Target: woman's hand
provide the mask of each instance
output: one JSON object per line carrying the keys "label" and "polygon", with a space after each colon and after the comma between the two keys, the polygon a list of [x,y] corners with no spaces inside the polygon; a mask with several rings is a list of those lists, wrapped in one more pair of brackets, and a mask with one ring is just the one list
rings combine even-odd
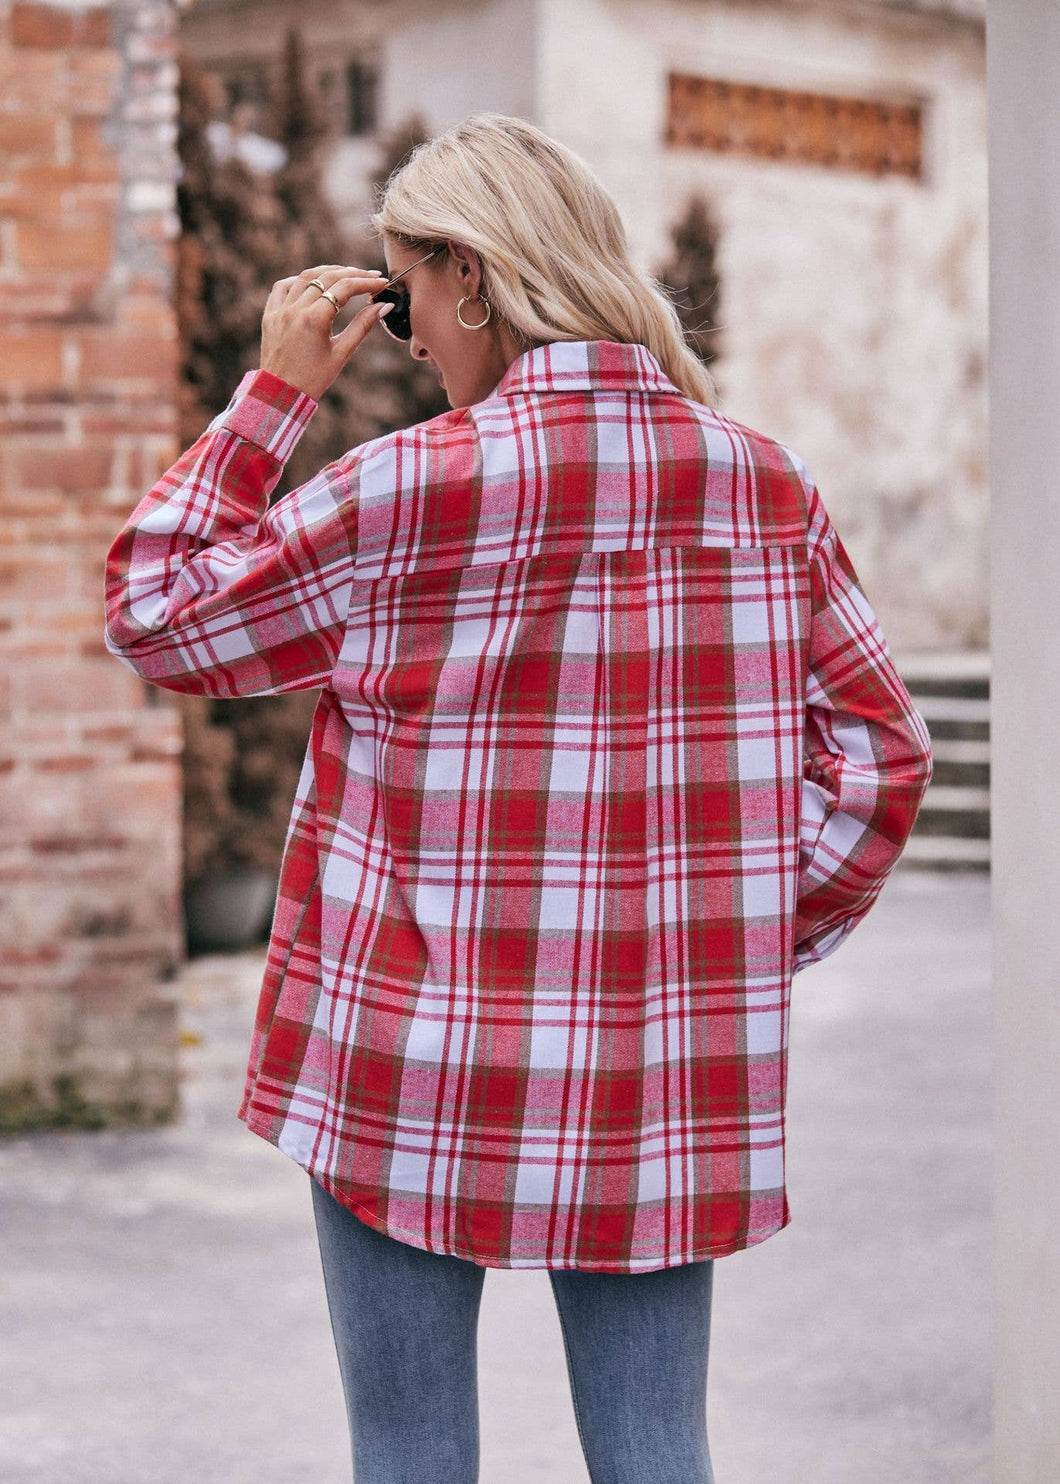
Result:
{"label": "woman's hand", "polygon": [[276,282],[269,294],[263,315],[260,369],[267,370],[318,401],[387,307],[366,303],[342,332],[334,335],[330,331],[338,311],[311,280],[317,279],[343,306],[358,294],[377,293],[387,281],[381,272],[340,265],[324,265]]}

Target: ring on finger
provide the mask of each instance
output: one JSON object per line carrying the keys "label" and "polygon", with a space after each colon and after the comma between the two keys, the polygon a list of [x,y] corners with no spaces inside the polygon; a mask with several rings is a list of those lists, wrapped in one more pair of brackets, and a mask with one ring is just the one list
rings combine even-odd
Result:
{"label": "ring on finger", "polygon": [[308,286],[316,286],[322,293],[326,293],[326,286],[317,278],[310,280]]}
{"label": "ring on finger", "polygon": [[341,308],[340,302],[330,290],[324,289],[322,292],[322,297],[329,300],[337,311]]}

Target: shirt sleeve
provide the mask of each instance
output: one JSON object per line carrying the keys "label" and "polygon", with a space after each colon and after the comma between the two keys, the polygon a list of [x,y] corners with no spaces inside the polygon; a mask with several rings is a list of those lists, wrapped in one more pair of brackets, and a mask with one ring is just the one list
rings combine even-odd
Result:
{"label": "shirt sleeve", "polygon": [[227,407],[142,499],[108,551],[105,582],[105,646],[150,683],[175,691],[228,697],[267,694],[324,685],[332,675],[342,641],[350,599],[358,519],[351,476],[359,450],[353,450],[269,508],[269,496],[318,403],[273,374],[259,369],[246,373]]}
{"label": "shirt sleeve", "polygon": [[870,910],[911,833],[933,770],[929,730],[898,675],[877,618],[866,597],[849,556],[812,483],[809,488],[809,544],[812,605],[804,739],[800,857],[794,933],[794,974],[831,954]]}

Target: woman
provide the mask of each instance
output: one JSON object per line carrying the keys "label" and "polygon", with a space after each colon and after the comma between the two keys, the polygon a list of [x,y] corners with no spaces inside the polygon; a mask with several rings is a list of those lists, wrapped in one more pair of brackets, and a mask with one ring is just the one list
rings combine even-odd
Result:
{"label": "woman", "polygon": [[[315,266],[274,285],[264,312],[260,368],[244,376],[230,404],[142,501],[110,551],[107,645],[155,685],[222,697],[321,688],[290,827],[240,1118],[308,1171],[359,1484],[477,1479],[476,1322],[485,1268],[546,1268],[557,1300],[581,1442],[594,1484],[700,1484],[711,1479],[705,1404],[713,1260],[763,1241],[788,1224],[783,1138],[789,998],[793,974],[831,953],[869,909],[903,848],[931,775],[930,741],[808,470],[792,450],[723,416],[662,287],[632,265],[616,206],[579,157],[521,119],[485,112],[420,146],[389,181],[378,214],[389,277],[344,265]],[[356,447],[269,509],[268,496],[318,400],[382,314],[384,326],[440,372],[452,411]],[[331,333],[339,308],[366,297],[344,331]]]}

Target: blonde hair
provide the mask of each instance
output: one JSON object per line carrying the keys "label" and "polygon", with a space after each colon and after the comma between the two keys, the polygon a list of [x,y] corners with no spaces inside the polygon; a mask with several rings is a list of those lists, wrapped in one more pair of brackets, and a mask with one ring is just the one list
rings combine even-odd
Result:
{"label": "blonde hair", "polygon": [[369,217],[372,227],[411,249],[423,250],[452,239],[474,249],[483,263],[483,292],[519,342],[531,345],[559,340],[597,339],[642,344],[655,356],[667,377],[690,399],[714,408],[718,395],[713,377],[686,342],[679,316],[661,281],[631,264],[624,226],[614,200],[581,157],[524,119],[495,112],[476,112],[436,137],[419,143],[380,189],[379,209]]}

